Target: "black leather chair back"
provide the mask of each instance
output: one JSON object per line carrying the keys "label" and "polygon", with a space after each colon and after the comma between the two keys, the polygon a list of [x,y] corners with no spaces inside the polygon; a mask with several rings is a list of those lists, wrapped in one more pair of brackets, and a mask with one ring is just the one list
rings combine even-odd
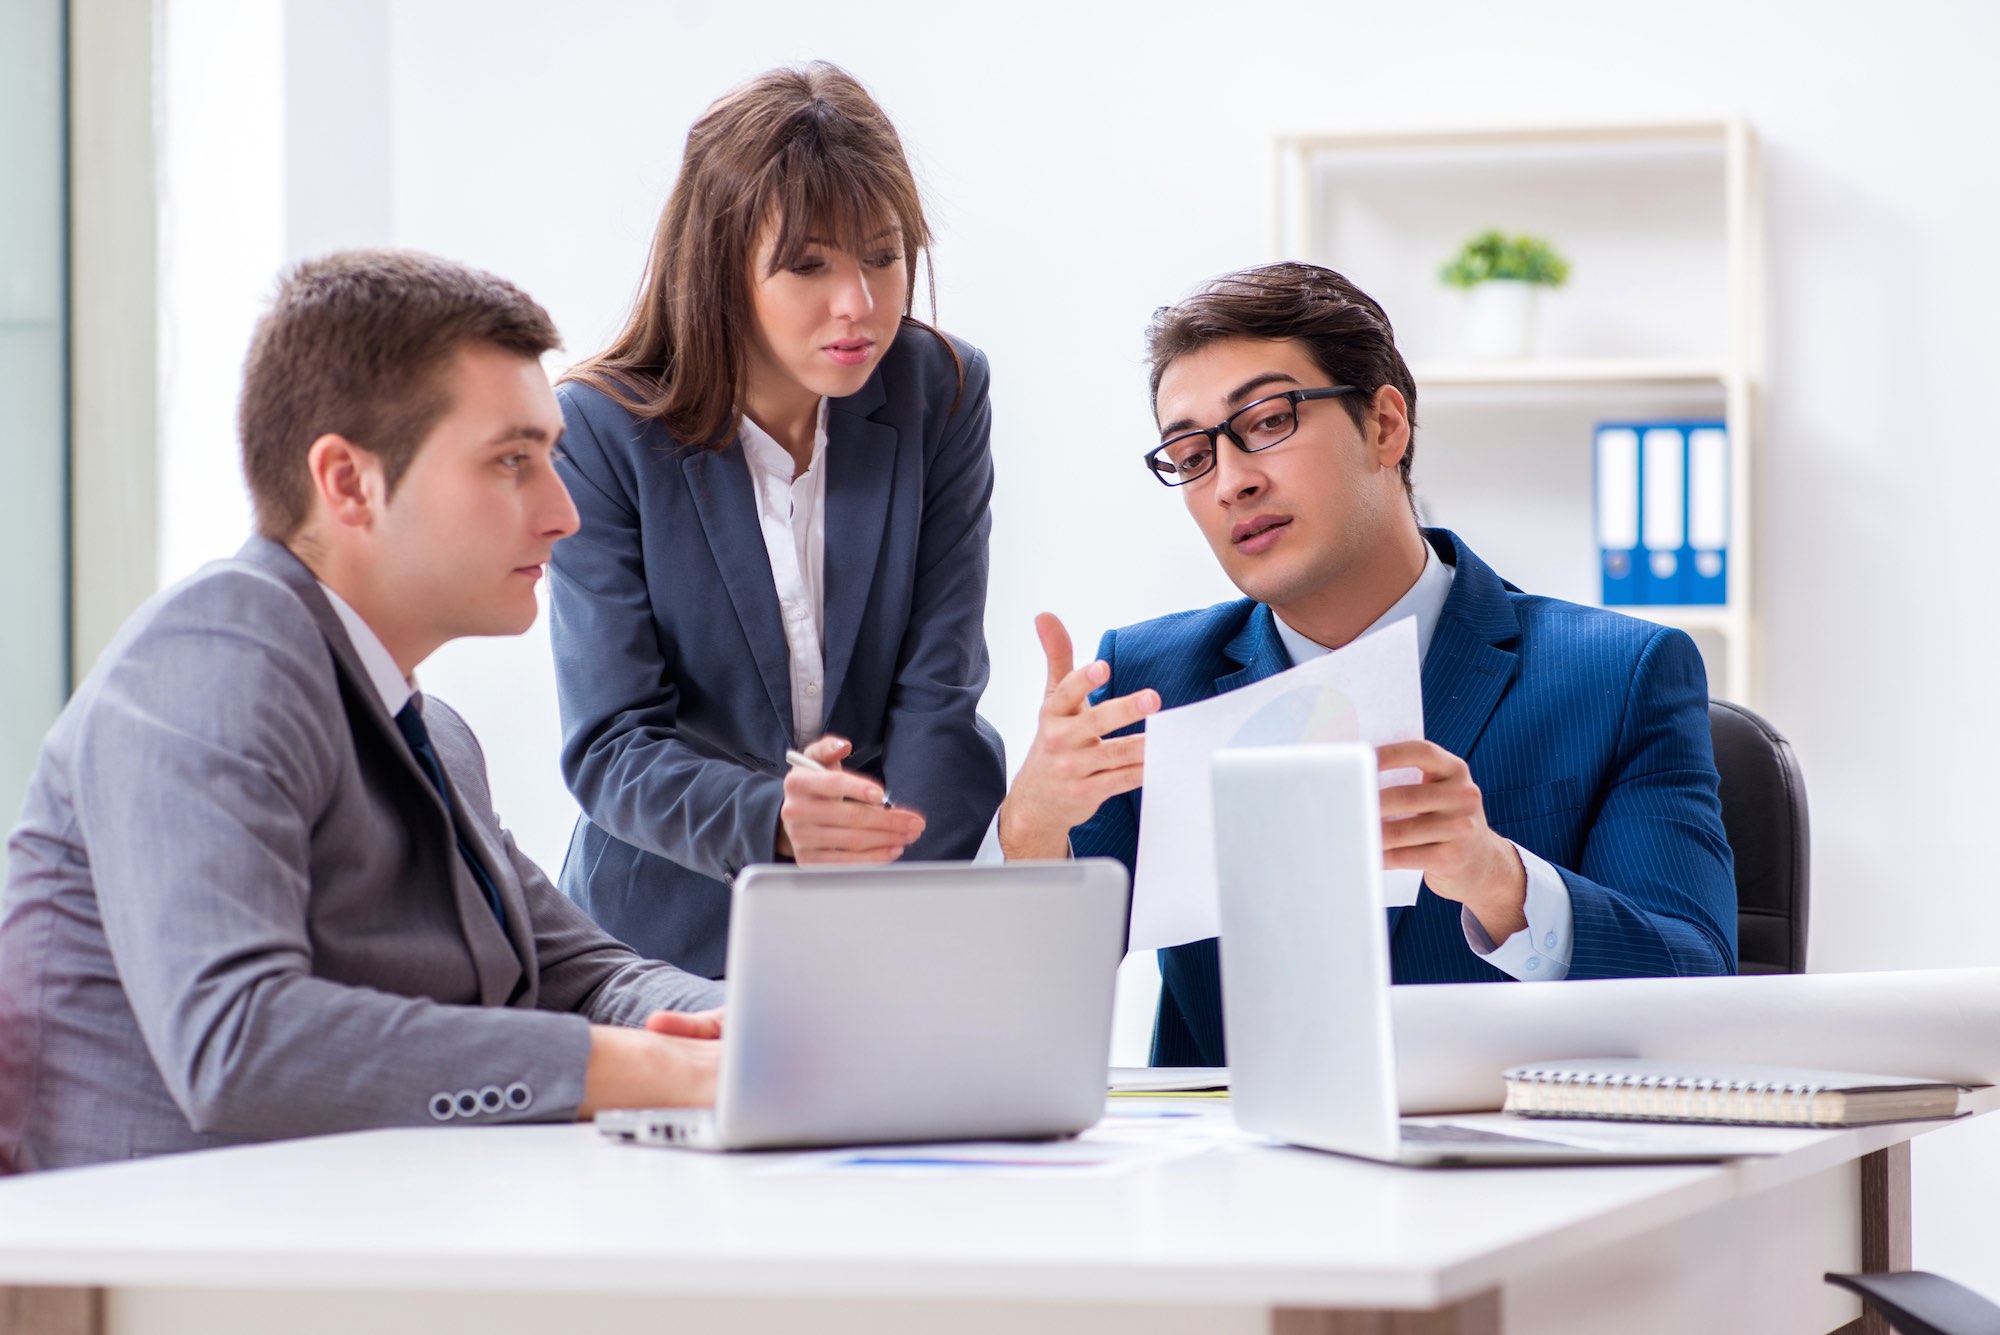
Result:
{"label": "black leather chair back", "polygon": [[1809,828],[1806,795],[1796,756],[1790,744],[1762,717],[1738,704],[1711,700],[1709,713],[1724,825],[1734,855],[1738,905],[1738,969],[1741,974],[1802,973],[1806,968],[1809,886]]}
{"label": "black leather chair back", "polygon": [[[1958,1283],[1924,1270],[1868,1274],[1825,1274],[1826,1281],[1857,1293],[1863,1300],[1865,1313],[1880,1315],[1901,1335],[2000,1335],[2000,1307]],[[1851,1322],[1852,1328],[1863,1328],[1864,1321]]]}

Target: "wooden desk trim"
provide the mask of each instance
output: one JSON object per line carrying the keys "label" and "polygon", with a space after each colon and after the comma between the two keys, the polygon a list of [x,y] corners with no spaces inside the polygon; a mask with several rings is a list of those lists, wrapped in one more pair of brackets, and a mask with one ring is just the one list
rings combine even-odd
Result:
{"label": "wooden desk trim", "polygon": [[[1858,1161],[1861,1195],[1862,1273],[1874,1274],[1907,1271],[1912,1267],[1912,1226],[1910,1142],[1905,1141],[1866,1155]],[[1862,1315],[1835,1335],[1895,1335],[1892,1327],[1880,1313],[1866,1308]]]}
{"label": "wooden desk trim", "polygon": [[104,1327],[105,1291],[100,1288],[0,1287],[0,1335],[102,1335]]}
{"label": "wooden desk trim", "polygon": [[1442,1307],[1425,1311],[1380,1311],[1275,1309],[1272,1314],[1271,1335],[1501,1335],[1501,1294],[1496,1288]]}

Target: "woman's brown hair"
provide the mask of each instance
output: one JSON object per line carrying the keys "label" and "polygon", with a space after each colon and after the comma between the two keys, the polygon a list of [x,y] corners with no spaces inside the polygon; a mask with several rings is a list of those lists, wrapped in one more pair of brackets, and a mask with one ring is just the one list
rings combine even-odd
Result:
{"label": "woman's brown hair", "polygon": [[830,63],[818,62],[762,73],[714,102],[689,131],[682,167],[658,223],[638,294],[624,328],[605,350],[574,365],[562,376],[600,389],[640,418],[659,420],[677,440],[720,449],[732,438],[753,314],[749,279],[753,248],[767,223],[777,227],[769,274],[799,263],[811,241],[825,240],[853,253],[886,221],[900,229],[907,282],[904,322],[936,333],[910,314],[920,252],[930,280],[929,232],[913,175],[893,124],[856,78]]}

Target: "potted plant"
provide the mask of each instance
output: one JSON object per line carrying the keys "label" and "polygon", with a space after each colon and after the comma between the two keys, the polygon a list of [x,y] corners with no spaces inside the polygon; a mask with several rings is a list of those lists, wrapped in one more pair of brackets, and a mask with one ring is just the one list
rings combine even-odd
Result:
{"label": "potted plant", "polygon": [[1531,354],[1537,291],[1541,288],[1560,288],[1569,277],[1569,265],[1545,239],[1527,235],[1508,235],[1494,228],[1471,237],[1439,271],[1441,282],[1467,292],[1467,331],[1470,354],[1485,359],[1524,358]]}

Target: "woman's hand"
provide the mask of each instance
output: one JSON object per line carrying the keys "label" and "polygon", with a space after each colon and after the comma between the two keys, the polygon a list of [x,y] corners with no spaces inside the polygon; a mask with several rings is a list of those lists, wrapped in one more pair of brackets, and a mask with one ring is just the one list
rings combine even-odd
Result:
{"label": "woman's hand", "polygon": [[848,863],[885,863],[897,859],[922,833],[926,824],[920,814],[907,808],[887,806],[884,788],[871,778],[839,769],[839,761],[852,750],[849,741],[828,734],[806,747],[803,753],[826,768],[819,772],[795,768],[786,775],[776,843],[777,856],[803,864]]}

